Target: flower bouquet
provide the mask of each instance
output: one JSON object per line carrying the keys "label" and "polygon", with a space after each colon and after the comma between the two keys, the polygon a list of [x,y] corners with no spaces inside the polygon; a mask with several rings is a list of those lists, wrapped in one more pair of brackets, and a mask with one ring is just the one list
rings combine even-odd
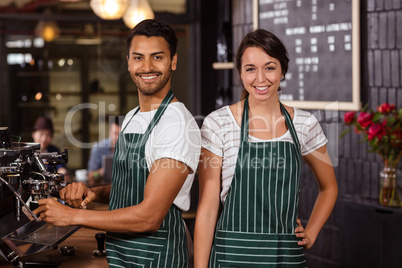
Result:
{"label": "flower bouquet", "polygon": [[402,153],[402,109],[397,110],[393,104],[384,103],[377,107],[376,111],[365,108],[358,114],[355,112],[346,112],[344,116],[344,124],[350,128],[341,133],[340,139],[349,132],[353,130],[358,134],[363,136],[362,142],[368,142],[370,148],[369,152],[373,152],[378,154],[384,163],[384,168],[380,173],[380,187],[379,202],[385,206],[401,206],[402,203],[398,193],[398,189],[396,183],[396,168]]}

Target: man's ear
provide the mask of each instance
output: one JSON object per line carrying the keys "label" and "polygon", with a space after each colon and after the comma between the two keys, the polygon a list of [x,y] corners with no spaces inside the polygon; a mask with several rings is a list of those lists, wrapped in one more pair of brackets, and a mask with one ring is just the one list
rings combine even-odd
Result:
{"label": "man's ear", "polygon": [[128,65],[129,61],[129,58],[126,54],[126,58],[128,66],[128,72],[129,70],[129,63]]}
{"label": "man's ear", "polygon": [[177,66],[177,61],[178,55],[177,53],[173,56],[172,60],[171,67],[172,70],[176,70]]}

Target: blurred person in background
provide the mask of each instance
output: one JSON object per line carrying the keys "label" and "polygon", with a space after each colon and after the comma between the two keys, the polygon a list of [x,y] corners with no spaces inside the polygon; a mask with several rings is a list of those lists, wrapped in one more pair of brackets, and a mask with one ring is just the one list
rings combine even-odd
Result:
{"label": "blurred person in background", "polygon": [[91,150],[90,157],[88,163],[88,185],[93,186],[98,185],[102,180],[104,176],[105,169],[102,165],[103,157],[108,156],[113,156],[114,151],[118,136],[121,129],[121,125],[119,121],[119,117],[111,116],[113,117],[109,117],[109,137],[98,142],[93,145]]}
{"label": "blurred person in background", "polygon": [[[53,123],[51,119],[47,117],[39,117],[36,121],[33,128],[32,135],[33,141],[40,144],[40,153],[51,153],[55,152],[60,155],[60,149],[51,143],[52,142],[54,131]],[[49,165],[46,166],[49,171],[64,174],[65,181],[70,181],[66,164],[59,164],[54,167]]]}

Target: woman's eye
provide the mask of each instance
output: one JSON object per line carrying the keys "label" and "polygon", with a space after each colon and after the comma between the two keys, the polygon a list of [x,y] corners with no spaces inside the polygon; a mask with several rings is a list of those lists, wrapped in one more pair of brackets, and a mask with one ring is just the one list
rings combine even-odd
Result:
{"label": "woman's eye", "polygon": [[251,72],[255,70],[254,68],[246,68],[245,72],[246,71],[247,72]]}

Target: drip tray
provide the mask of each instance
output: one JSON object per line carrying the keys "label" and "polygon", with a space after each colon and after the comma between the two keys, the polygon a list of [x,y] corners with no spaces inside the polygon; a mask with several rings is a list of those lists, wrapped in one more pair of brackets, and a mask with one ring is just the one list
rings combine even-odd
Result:
{"label": "drip tray", "polygon": [[48,250],[57,248],[57,245],[64,241],[64,240],[70,236],[80,228],[79,226],[71,226],[63,227],[55,226],[51,224],[41,221],[42,222],[31,221],[18,229],[14,231],[2,238],[3,241],[20,257],[41,252]]}

